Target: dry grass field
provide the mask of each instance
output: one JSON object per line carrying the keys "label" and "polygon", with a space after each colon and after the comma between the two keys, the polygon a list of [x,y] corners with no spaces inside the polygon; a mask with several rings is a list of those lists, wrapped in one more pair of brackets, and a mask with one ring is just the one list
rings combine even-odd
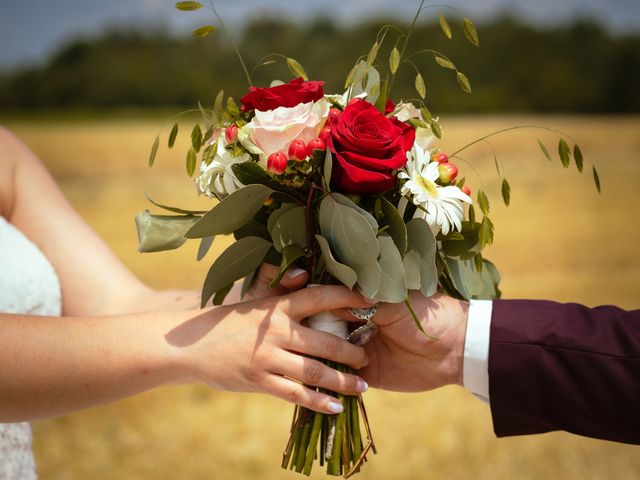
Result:
{"label": "dry grass field", "polygon": [[[629,308],[640,307],[640,224],[636,202],[640,201],[640,118],[584,117],[490,118],[445,118],[445,147],[451,150],[483,134],[516,124],[539,124],[563,130],[579,141],[588,162],[594,161],[601,172],[603,195],[596,195],[590,173],[580,177],[573,166],[570,172],[548,162],[536,148],[537,135],[552,149],[555,136],[524,130],[497,137],[491,143],[500,155],[513,190],[511,207],[501,205],[491,148],[484,144],[463,155],[482,177],[473,176],[470,166],[460,164],[475,191],[482,184],[493,196],[493,219],[497,229],[496,242],[486,256],[497,263],[503,276],[502,289],[506,298],[545,298],[593,305],[611,303]],[[279,469],[280,453],[287,437],[291,406],[264,396],[228,394],[194,386],[159,389],[126,401],[35,424],[35,448],[42,480],[171,479],[293,479],[296,475]],[[366,466],[360,479],[508,480],[567,479],[640,479],[640,448],[558,433],[497,440],[493,434],[489,408],[460,388],[446,388],[436,392],[407,395],[374,391],[365,394],[379,451]],[[162,149],[155,168],[147,169],[148,150],[162,121],[112,119],[101,121],[6,121],[44,160],[75,207],[135,273],[155,287],[198,288],[215,251],[200,264],[195,262],[196,245],[187,245],[180,251],[148,255],[137,254],[133,215],[147,207],[143,192],[162,202],[183,206],[207,206],[207,200],[195,196],[195,188],[184,174],[183,156]],[[322,472],[315,472],[312,478],[323,478]]]}

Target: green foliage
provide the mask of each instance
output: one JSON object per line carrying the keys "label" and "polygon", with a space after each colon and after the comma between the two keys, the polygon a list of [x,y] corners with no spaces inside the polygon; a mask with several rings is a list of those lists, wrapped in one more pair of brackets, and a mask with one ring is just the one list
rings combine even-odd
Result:
{"label": "green foliage", "polygon": [[489,200],[487,195],[484,191],[480,190],[479,190],[476,197],[478,206],[479,206],[481,210],[484,215],[488,215],[490,207],[490,205]]}
{"label": "green foliage", "polygon": [[198,37],[204,37],[208,35],[216,29],[215,27],[210,25],[206,25],[195,29],[192,31],[192,35]]}
{"label": "green foliage", "polygon": [[509,184],[506,178],[504,178],[502,182],[501,191],[503,200],[506,206],[509,206],[510,202],[511,194],[511,189]]}
{"label": "green foliage", "polygon": [[[236,281],[254,272],[263,261],[267,253],[272,246],[270,242],[258,237],[245,237],[235,242],[220,255],[213,264],[206,277],[203,287],[201,299],[201,307],[205,306],[210,298],[220,290],[227,289]],[[221,303],[220,297],[218,299],[219,303]]]}
{"label": "green foliage", "polygon": [[419,289],[423,295],[428,297],[434,295],[437,289],[438,277],[435,262],[436,246],[436,242],[429,226],[425,220],[417,218],[408,222],[406,226],[408,238],[408,251],[404,258],[404,267],[406,271],[407,284],[407,288],[412,289]]}
{"label": "green foliage", "polygon": [[389,61],[390,71],[394,75],[398,69],[400,62],[400,53],[396,46],[394,47],[391,52]]}
{"label": "green foliage", "polygon": [[458,83],[462,89],[465,93],[470,94],[472,93],[471,85],[469,79],[461,72],[456,72],[456,76]]}
{"label": "green foliage", "polygon": [[562,164],[565,168],[569,168],[571,155],[569,147],[567,143],[564,139],[560,139],[558,146],[558,151]]}
{"label": "green foliage", "polygon": [[203,7],[204,5],[199,2],[195,1],[180,1],[175,4],[176,9],[183,11],[192,11],[197,10]]}
{"label": "green foliage", "polygon": [[282,250],[282,258],[280,266],[276,275],[269,284],[269,288],[275,288],[280,282],[289,268],[295,264],[295,262],[306,255],[304,248],[301,247],[295,244],[286,245]]}
{"label": "green foliage", "polygon": [[439,24],[443,32],[448,39],[452,39],[452,32],[450,27],[444,15],[440,14],[439,17]]}
{"label": "green foliage", "polygon": [[337,202],[332,194],[326,196],[322,201],[319,212],[319,223],[322,234],[328,241],[338,260],[348,266],[356,272],[361,290],[363,295],[370,298],[374,298],[380,282],[380,267],[377,260],[380,253],[375,231],[365,217],[354,209]]}
{"label": "green foliage", "polygon": [[173,126],[169,136],[168,143],[168,148],[173,148],[175,141],[176,140],[179,128],[178,123],[175,123]]}
{"label": "green foliage", "polygon": [[167,215],[152,215],[146,210],[137,215],[135,219],[139,243],[138,251],[142,253],[170,250],[178,248],[186,242],[186,233],[198,219],[198,217],[190,215],[171,216]]}
{"label": "green foliage", "polygon": [[549,161],[552,161],[550,154],[548,150],[544,144],[540,139],[537,139],[538,144],[541,150],[545,156]]}
{"label": "green foliage", "polygon": [[191,133],[191,140],[192,146],[195,152],[199,152],[200,149],[202,144],[203,136],[202,131],[199,124],[196,124],[193,128],[192,132]]}
{"label": "green foliage", "polygon": [[467,18],[464,18],[463,23],[463,29],[465,36],[470,43],[477,47],[480,45],[479,38],[477,31],[472,21]]}
{"label": "green foliage", "polygon": [[353,269],[337,261],[331,251],[328,241],[323,236],[315,234],[317,235],[315,237],[320,247],[325,264],[328,271],[333,277],[349,288],[353,288],[356,283],[358,278],[357,275]]}
{"label": "green foliage", "polygon": [[595,165],[592,169],[593,179],[594,179],[594,183],[599,194],[600,192],[601,194],[601,184],[600,180],[599,175],[595,167]]}
{"label": "green foliage", "polygon": [[296,60],[288,57],[286,60],[288,68],[296,77],[301,77],[305,80],[309,80],[308,76],[306,72],[300,63]]}
{"label": "green foliage", "polygon": [[249,185],[238,190],[225,198],[217,205],[200,219],[186,234],[187,238],[202,238],[215,235],[224,234],[231,234],[251,220],[254,216],[262,207],[264,202],[274,191],[266,186],[257,184],[258,185]]}
{"label": "green foliage", "polygon": [[584,161],[582,152],[578,145],[574,145],[574,160],[576,164],[577,169],[581,174],[583,171]]}
{"label": "green foliage", "polygon": [[159,146],[159,136],[156,136],[151,150],[148,163],[149,163],[149,167],[153,166],[155,159],[156,158]]}
{"label": "green foliage", "polygon": [[418,73],[415,78],[415,88],[418,93],[422,99],[425,99],[426,95],[426,89],[423,77],[420,73]]}
{"label": "green foliage", "polygon": [[196,153],[195,149],[192,147],[187,151],[186,158],[186,170],[189,177],[192,177],[195,172],[197,159],[196,158]]}

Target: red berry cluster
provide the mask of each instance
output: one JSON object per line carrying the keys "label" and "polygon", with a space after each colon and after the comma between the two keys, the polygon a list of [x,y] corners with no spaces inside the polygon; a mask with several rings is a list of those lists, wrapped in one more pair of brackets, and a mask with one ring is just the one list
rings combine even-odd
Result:
{"label": "red berry cluster", "polygon": [[[315,150],[326,150],[326,141],[321,137],[316,137],[307,144],[303,141],[298,139],[291,142],[288,149],[288,157],[283,151],[272,153],[267,160],[267,169],[272,173],[280,175],[286,171],[287,165],[289,160],[293,160],[300,162],[313,155]],[[325,133],[323,129],[322,135]]]}

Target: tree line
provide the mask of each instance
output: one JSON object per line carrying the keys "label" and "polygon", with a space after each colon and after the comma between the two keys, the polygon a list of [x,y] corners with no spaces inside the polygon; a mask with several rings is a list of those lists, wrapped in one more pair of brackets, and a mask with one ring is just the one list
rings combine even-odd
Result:
{"label": "tree line", "polygon": [[[467,95],[460,90],[453,72],[439,66],[429,54],[417,55],[412,59],[415,65],[402,64],[392,95],[396,99],[416,98],[414,83],[417,68],[425,78],[427,103],[433,112],[523,112],[628,113],[640,111],[640,34],[613,35],[593,21],[579,21],[563,27],[547,28],[534,27],[508,17],[480,26],[480,48],[475,48],[465,41],[462,31],[454,28],[453,39],[446,39],[437,23],[421,25],[414,33],[408,52],[429,48],[446,54],[471,81],[473,95]],[[160,29],[117,28],[91,39],[77,39],[64,46],[44,65],[0,75],[0,109],[35,110],[50,108],[83,108],[193,106],[198,102],[209,106],[220,89],[238,98],[246,91],[247,81],[233,50],[223,31],[217,31],[205,38],[175,37]],[[279,53],[299,60],[311,78],[324,80],[328,92],[342,92],[345,78],[358,56],[367,54],[383,22],[371,22],[340,28],[327,19],[300,25],[277,19],[262,19],[251,23],[239,34],[238,43],[250,70],[269,54]],[[292,78],[284,61],[257,67],[252,75],[254,85],[265,86],[274,78],[285,80]],[[378,61],[385,62],[393,45],[393,40],[381,48]]]}

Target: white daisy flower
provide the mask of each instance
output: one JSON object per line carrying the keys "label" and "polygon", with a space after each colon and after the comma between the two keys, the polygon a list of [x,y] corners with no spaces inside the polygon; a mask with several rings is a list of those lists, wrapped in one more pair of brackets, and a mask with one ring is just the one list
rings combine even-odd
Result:
{"label": "white daisy flower", "polygon": [[471,204],[472,199],[455,186],[441,186],[436,183],[439,177],[438,162],[431,162],[430,153],[422,149],[418,144],[414,144],[413,149],[407,153],[408,160],[405,168],[398,173],[398,178],[407,180],[401,188],[402,195],[409,198],[418,208],[416,215],[423,217],[432,228],[440,228],[446,236],[452,230],[461,230],[461,225],[464,215],[463,202]]}
{"label": "white daisy flower", "polygon": [[201,174],[195,180],[199,192],[210,197],[214,196],[221,199],[241,188],[244,186],[237,178],[231,169],[232,165],[245,162],[251,160],[250,155],[246,153],[235,157],[224,147],[227,145],[224,133],[224,129],[217,139],[211,139],[208,143],[218,142],[216,155],[210,164],[201,163],[200,168]]}

